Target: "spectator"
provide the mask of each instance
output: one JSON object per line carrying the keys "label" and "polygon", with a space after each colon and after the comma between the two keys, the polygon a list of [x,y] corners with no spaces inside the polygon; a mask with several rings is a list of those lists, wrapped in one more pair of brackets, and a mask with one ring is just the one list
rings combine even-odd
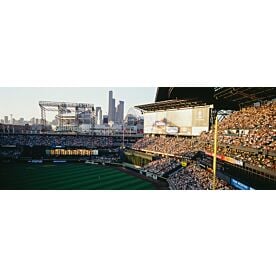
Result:
{"label": "spectator", "polygon": [[144,170],[155,174],[159,176],[164,176],[177,168],[181,166],[181,165],[179,162],[172,158],[162,158],[164,159],[157,160],[150,163],[144,167]]}
{"label": "spectator", "polygon": [[[195,164],[193,164],[189,166],[190,167],[180,169],[179,171],[172,175],[168,178],[168,182],[171,189],[184,190],[208,190],[212,189],[213,183],[213,177],[211,173],[206,170],[201,168]],[[232,190],[233,188],[224,181],[217,178],[216,183],[216,187],[214,188],[221,190]]]}

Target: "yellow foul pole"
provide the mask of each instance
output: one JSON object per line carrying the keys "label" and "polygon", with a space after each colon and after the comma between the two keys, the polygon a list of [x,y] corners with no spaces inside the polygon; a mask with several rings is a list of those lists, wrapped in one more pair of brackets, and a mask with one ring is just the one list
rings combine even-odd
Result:
{"label": "yellow foul pole", "polygon": [[216,115],[215,123],[214,134],[214,147],[213,164],[213,190],[217,189],[216,188],[216,180],[217,164],[217,145],[218,129],[218,116]]}

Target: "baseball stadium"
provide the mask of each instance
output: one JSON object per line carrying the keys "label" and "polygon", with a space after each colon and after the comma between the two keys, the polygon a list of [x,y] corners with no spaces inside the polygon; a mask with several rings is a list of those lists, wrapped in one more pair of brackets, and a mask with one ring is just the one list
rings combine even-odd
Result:
{"label": "baseball stadium", "polygon": [[[41,129],[35,133],[30,130],[29,126],[13,126],[6,124],[0,124],[0,190],[7,190],[272,190],[276,188],[276,88],[264,87],[253,88],[219,87],[208,88],[186,87],[159,87],[156,92],[155,102],[134,106],[143,115],[143,132],[135,133],[127,132],[124,127],[121,132],[104,133],[93,129],[94,106],[89,104],[40,102],[41,112]],[[47,128],[46,115],[48,111],[58,112],[57,117],[60,123],[56,131],[51,131]],[[78,133],[79,125],[88,122],[92,127],[89,133]]]}

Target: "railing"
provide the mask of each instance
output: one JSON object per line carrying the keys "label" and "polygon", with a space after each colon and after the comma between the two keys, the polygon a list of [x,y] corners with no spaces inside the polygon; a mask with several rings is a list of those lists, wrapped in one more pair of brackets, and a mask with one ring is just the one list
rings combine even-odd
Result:
{"label": "railing", "polygon": [[261,168],[245,163],[245,167],[247,170],[248,171],[263,177],[267,178],[271,180],[275,180],[276,178],[276,171],[272,170],[268,170],[263,168]]}

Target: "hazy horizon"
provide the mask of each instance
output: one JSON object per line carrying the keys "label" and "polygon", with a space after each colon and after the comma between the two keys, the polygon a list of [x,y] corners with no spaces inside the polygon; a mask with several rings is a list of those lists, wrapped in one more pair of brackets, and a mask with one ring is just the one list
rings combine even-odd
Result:
{"label": "hazy horizon", "polygon": [[[153,102],[154,101],[157,88],[137,88],[117,87],[97,88],[79,87],[81,88],[73,87],[41,87],[43,88],[33,87],[28,88],[26,87],[0,87],[0,118],[2,119],[6,116],[13,114],[13,118],[18,119],[22,117],[26,120],[29,120],[34,117],[36,118],[40,118],[40,114],[39,101],[52,101],[73,102],[94,104],[94,106],[101,106],[103,110],[103,114],[107,114],[108,110],[108,92],[112,89],[117,106],[119,100],[125,101],[125,115],[130,108],[136,105]],[[53,118],[54,114],[49,113],[49,116],[47,113],[47,118]]]}

